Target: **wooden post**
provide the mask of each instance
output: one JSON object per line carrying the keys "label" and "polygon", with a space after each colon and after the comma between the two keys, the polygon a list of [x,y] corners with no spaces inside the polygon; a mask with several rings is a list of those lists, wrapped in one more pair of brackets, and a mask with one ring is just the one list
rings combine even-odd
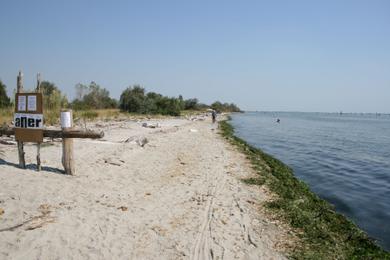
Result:
{"label": "wooden post", "polygon": [[[19,167],[24,169],[26,168],[25,161],[25,157],[24,146],[22,141],[17,141],[18,148],[19,162]],[[22,93],[23,91],[23,75],[21,71],[19,71],[19,73],[17,77],[17,93]]]}
{"label": "wooden post", "polygon": [[37,158],[36,156],[37,162],[37,171],[41,171],[41,164],[40,153],[41,143],[37,143]]}
{"label": "wooden post", "polygon": [[[39,141],[37,144],[37,157],[36,155],[37,163],[37,171],[41,171],[41,163],[40,152],[41,144]],[[40,86],[41,84],[41,77],[39,72],[37,75],[37,84],[36,91],[37,93],[41,92]]]}
{"label": "wooden post", "polygon": [[[75,173],[74,159],[73,146],[73,139],[71,138],[63,138],[62,144],[63,148],[63,152],[62,161],[65,171],[66,174],[74,175]],[[71,130],[73,126],[73,119],[72,110],[68,109],[63,109],[65,110],[61,110],[61,127],[63,132],[65,132]]]}
{"label": "wooden post", "polygon": [[36,92],[39,93],[41,92],[40,86],[41,88],[41,76],[39,72],[37,75],[37,83]]}

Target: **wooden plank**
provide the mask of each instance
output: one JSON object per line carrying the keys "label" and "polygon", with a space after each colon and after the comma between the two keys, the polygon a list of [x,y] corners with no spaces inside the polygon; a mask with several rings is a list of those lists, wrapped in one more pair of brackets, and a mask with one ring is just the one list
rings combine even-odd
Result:
{"label": "wooden plank", "polygon": [[[44,129],[43,132],[43,137],[52,138],[81,138],[98,139],[104,137],[104,132],[100,132],[81,130],[72,129],[65,132],[61,130],[48,129]],[[5,127],[1,128],[0,129],[0,136],[4,135],[6,136],[10,136],[15,135],[15,128],[11,128]]]}
{"label": "wooden plank", "polygon": [[42,141],[43,139],[43,130],[41,129],[29,129],[27,134],[25,129],[18,128],[14,128],[15,136],[17,141],[28,142],[33,142]]}

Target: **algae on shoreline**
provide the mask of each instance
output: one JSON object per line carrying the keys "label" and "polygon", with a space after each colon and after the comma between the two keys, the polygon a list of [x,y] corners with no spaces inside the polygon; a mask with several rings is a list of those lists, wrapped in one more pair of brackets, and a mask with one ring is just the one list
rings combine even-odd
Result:
{"label": "algae on shoreline", "polygon": [[320,198],[310,190],[307,184],[297,179],[294,175],[292,169],[287,166],[280,161],[265,153],[259,149],[253,147],[243,140],[234,135],[234,128],[226,121],[222,121],[220,124],[221,135],[245,154],[250,161],[254,170],[258,174],[256,178],[251,178],[243,181],[249,184],[260,185],[265,185],[278,196],[275,200],[266,203],[266,208],[276,214],[296,230],[301,242],[290,254],[291,259],[390,259],[390,254],[379,247],[361,230],[352,222],[342,215],[336,212],[331,204]]}

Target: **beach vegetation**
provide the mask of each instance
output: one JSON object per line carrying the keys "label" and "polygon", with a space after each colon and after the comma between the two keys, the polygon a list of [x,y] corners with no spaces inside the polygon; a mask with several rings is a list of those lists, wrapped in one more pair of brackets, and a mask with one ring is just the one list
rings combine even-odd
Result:
{"label": "beach vegetation", "polygon": [[122,92],[120,99],[119,106],[121,110],[133,113],[148,114],[159,114],[164,115],[179,116],[181,111],[184,107],[184,102],[181,96],[177,98],[164,96],[160,94],[153,92],[147,93],[144,88],[138,85],[133,85],[135,86],[129,87]]}
{"label": "beach vegetation", "polygon": [[45,124],[52,125],[58,123],[60,114],[60,109],[68,106],[68,101],[66,96],[62,94],[61,90],[53,83],[48,81],[42,81],[40,85],[41,92],[43,97],[44,119]]}
{"label": "beach vegetation", "polygon": [[218,112],[242,112],[240,108],[235,104],[233,103],[223,103],[219,101],[216,101],[210,105],[212,109],[217,111]]}
{"label": "beach vegetation", "polygon": [[199,102],[197,98],[191,98],[184,101],[184,110],[198,110],[199,108]]}
{"label": "beach vegetation", "polygon": [[180,115],[182,111],[204,111],[211,108],[219,112],[241,112],[240,108],[233,103],[224,103],[217,101],[210,106],[199,102],[197,98],[184,99],[180,94],[179,97],[169,97],[153,92],[148,92],[142,87],[138,85],[134,85],[129,87],[123,91],[120,97],[119,106],[121,110],[133,113],[148,114],[156,114],[176,116]]}
{"label": "beach vegetation", "polygon": [[110,97],[110,94],[108,90],[100,86],[96,82],[92,81],[88,86],[80,83],[75,86],[76,92],[76,97],[69,106],[75,110],[82,110],[103,109],[110,109],[118,107],[118,101],[115,99]]}
{"label": "beach vegetation", "polygon": [[265,203],[266,209],[291,226],[295,232],[300,242],[289,253],[290,259],[390,259],[390,254],[382,249],[356,225],[344,215],[337,213],[332,205],[319,197],[311,191],[308,185],[295,177],[292,169],[277,159],[250,145],[242,139],[234,135],[234,129],[226,120],[220,123],[220,134],[239,149],[238,150],[245,154],[250,161],[254,170],[257,174],[256,178],[245,179],[244,182],[251,185],[265,185],[275,194],[275,198]]}
{"label": "beach vegetation", "polygon": [[40,86],[43,97],[44,109],[47,110],[58,110],[58,111],[62,108],[67,107],[68,103],[67,97],[66,96],[62,94],[61,90],[53,83],[48,81],[42,81]]}
{"label": "beach vegetation", "polygon": [[[144,88],[139,85],[133,85],[124,90],[121,94],[119,102],[115,99],[110,97],[110,92],[93,81],[88,85],[79,83],[75,87],[75,91],[76,95],[73,101],[69,102],[67,98],[53,82],[43,81],[40,86],[43,94],[44,114],[44,120],[46,125],[54,125],[59,123],[60,112],[62,108],[69,108],[73,109],[75,118],[79,118],[84,120],[93,120],[97,118],[106,120],[123,116],[134,116],[141,115],[148,116],[153,115],[172,116],[189,115],[207,111],[207,109],[213,109],[219,112],[237,112],[241,111],[234,103],[224,103],[217,101],[210,105],[202,103],[196,98],[185,99],[180,95],[177,97],[170,97],[154,92],[147,92]],[[0,124],[11,124],[13,116],[12,100],[7,96],[6,87],[0,80],[0,107],[2,107],[0,115]]]}
{"label": "beach vegetation", "polygon": [[6,87],[6,86],[0,79],[0,109],[7,108],[11,105],[11,101],[7,94]]}

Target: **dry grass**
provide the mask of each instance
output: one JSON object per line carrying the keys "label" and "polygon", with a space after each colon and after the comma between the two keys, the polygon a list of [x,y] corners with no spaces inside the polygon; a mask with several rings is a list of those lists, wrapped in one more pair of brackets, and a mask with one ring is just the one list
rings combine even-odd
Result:
{"label": "dry grass", "polygon": [[0,111],[0,125],[8,124],[12,124],[11,123],[13,119],[14,109],[10,107],[11,108],[1,108]]}
{"label": "dry grass", "polygon": [[208,111],[204,109],[205,110],[182,110],[181,112],[181,116],[194,116],[205,113],[206,112]]}
{"label": "dry grass", "polygon": [[[149,118],[158,119],[171,118],[171,116],[161,115],[152,114],[154,115],[123,112],[118,109],[100,109],[98,110],[77,110],[73,111],[73,117],[75,121],[80,120],[84,121],[101,120],[108,121],[106,120],[127,119],[151,119]],[[60,122],[60,110],[44,110],[44,117],[45,125],[58,125]],[[0,110],[0,125],[11,125],[13,120],[14,112],[14,108],[6,108]],[[200,111],[183,111],[182,116],[189,115],[195,115],[201,113]]]}

